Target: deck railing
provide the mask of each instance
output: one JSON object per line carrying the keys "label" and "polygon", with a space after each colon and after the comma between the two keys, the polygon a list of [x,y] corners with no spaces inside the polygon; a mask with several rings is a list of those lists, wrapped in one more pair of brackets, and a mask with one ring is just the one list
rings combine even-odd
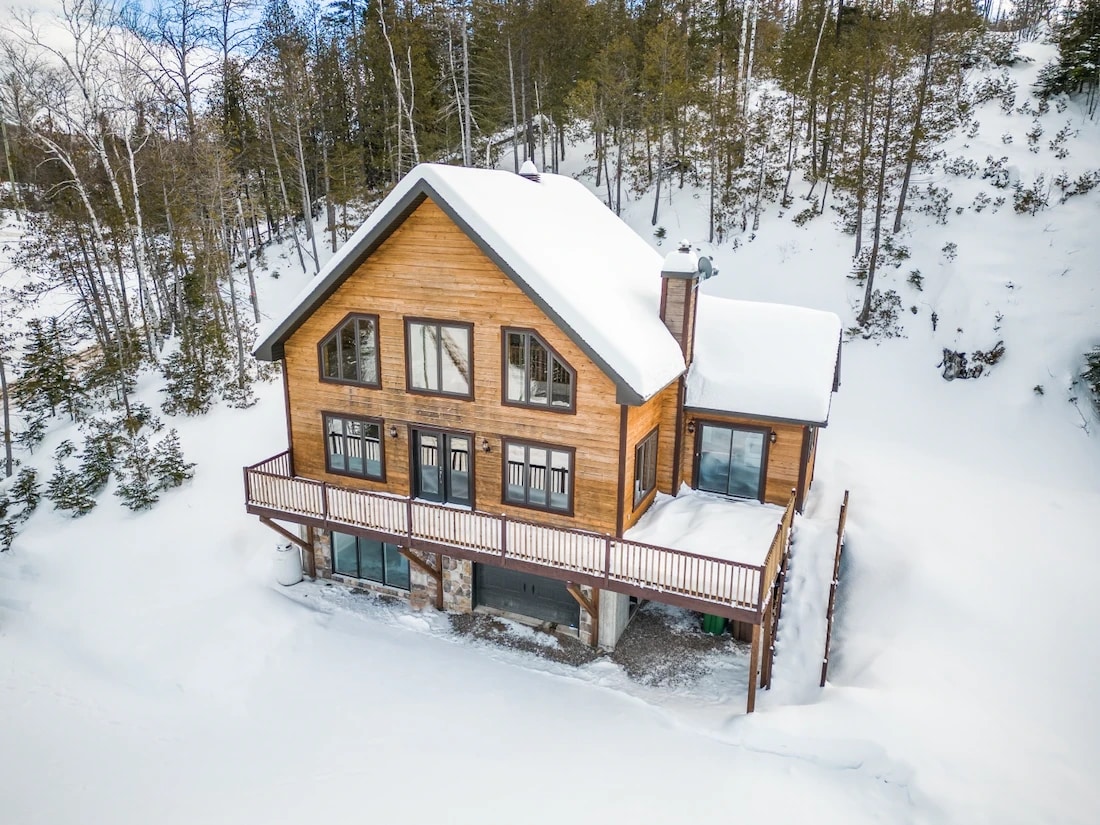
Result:
{"label": "deck railing", "polygon": [[342,525],[388,535],[411,546],[427,545],[464,551],[466,555],[501,564],[510,559],[546,568],[548,575],[561,570],[610,588],[645,590],[659,600],[662,594],[762,614],[786,552],[794,510],[793,496],[785,510],[763,564],[753,565],[628,540],[577,529],[555,527],[500,515],[425,502],[391,494],[357,490],[292,475],[289,453],[283,453],[244,469],[247,506],[291,520],[303,519],[337,528]]}

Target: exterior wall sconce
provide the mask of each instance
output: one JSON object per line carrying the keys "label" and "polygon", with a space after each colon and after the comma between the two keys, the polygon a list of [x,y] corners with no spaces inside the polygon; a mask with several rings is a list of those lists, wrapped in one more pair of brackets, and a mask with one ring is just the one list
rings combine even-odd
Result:
{"label": "exterior wall sconce", "polygon": [[777,440],[777,434],[773,429],[770,433],[769,440],[771,444],[775,444]]}
{"label": "exterior wall sconce", "polygon": [[480,445],[482,452],[488,453],[492,450],[489,442],[486,438],[482,438]]}
{"label": "exterior wall sconce", "polygon": [[395,425],[391,425],[388,430],[388,433],[391,438],[398,438],[398,429]]}
{"label": "exterior wall sconce", "polygon": [[690,419],[687,424],[687,432],[690,434],[694,434],[696,428],[694,419]]}

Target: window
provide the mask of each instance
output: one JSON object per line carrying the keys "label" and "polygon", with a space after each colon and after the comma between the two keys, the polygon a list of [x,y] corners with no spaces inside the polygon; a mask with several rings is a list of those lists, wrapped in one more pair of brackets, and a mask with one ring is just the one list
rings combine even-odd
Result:
{"label": "window", "polygon": [[505,329],[504,334],[504,403],[509,404],[538,406],[550,409],[569,411],[574,410],[574,394],[575,372],[534,332]]}
{"label": "window", "polygon": [[656,486],[656,475],[658,440],[658,429],[656,428],[637,445],[635,453],[634,482],[634,493],[633,502],[635,509]]}
{"label": "window", "polygon": [[472,326],[468,324],[450,323],[406,319],[407,384],[408,391],[470,397],[472,393]]}
{"label": "window", "polygon": [[573,450],[525,443],[505,442],[504,487],[503,499],[507,503],[572,514],[573,486]]}
{"label": "window", "polygon": [[384,479],[383,450],[381,435],[381,422],[377,421],[324,414],[324,423],[326,459],[326,469],[331,472],[367,478]]}
{"label": "window", "polygon": [[704,423],[700,427],[697,445],[698,458],[697,485],[698,489],[732,496],[761,499],[766,455],[765,444],[766,431],[761,429],[740,428]]}
{"label": "window", "polygon": [[331,541],[333,572],[340,574],[370,581],[405,590],[410,588],[409,560],[400,553],[396,545],[379,541],[336,532],[331,532]]}
{"label": "window", "polygon": [[320,367],[322,380],[375,386],[379,386],[379,368],[377,338],[377,316],[357,316],[350,316],[320,344]]}

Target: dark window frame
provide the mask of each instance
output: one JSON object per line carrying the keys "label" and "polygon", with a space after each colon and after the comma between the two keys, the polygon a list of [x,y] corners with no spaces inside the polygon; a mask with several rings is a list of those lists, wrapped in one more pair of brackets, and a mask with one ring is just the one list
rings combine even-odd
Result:
{"label": "dark window frame", "polygon": [[[384,420],[380,418],[359,416],[358,415],[329,411],[322,411],[322,436],[325,459],[325,468],[327,473],[358,479],[385,482],[387,473],[386,465]],[[339,419],[345,421],[354,421],[364,425],[374,425],[378,427],[378,438],[380,471],[378,475],[369,474],[365,473],[366,463],[364,455],[364,473],[357,473],[342,469],[333,467],[331,460],[332,454],[329,449],[329,423],[330,419]],[[344,440],[348,437],[345,431]]]}
{"label": "dark window frame", "polygon": [[[501,504],[570,517],[574,517],[575,507],[576,467],[576,448],[519,438],[502,437],[501,442]],[[509,467],[508,450],[510,446],[525,448],[525,468],[530,467],[529,448],[542,449],[569,454],[568,493],[568,507],[564,509],[535,503],[513,501],[506,496],[509,483]],[[525,498],[529,498],[528,470],[525,469]],[[546,467],[548,472],[552,468]]]}
{"label": "dark window frame", "polygon": [[695,418],[694,454],[692,476],[692,485],[694,489],[699,490],[699,470],[704,425],[720,427],[727,429],[761,433],[763,438],[759,484],[759,496],[755,499],[748,497],[708,491],[715,495],[722,495],[730,499],[743,500],[757,500],[762,503],[766,501],[766,485],[768,476],[770,437],[773,431],[770,427],[746,424],[734,423],[717,419]]}
{"label": "dark window frame", "polygon": [[[345,316],[329,333],[325,335],[317,345],[319,381],[328,383],[377,389],[381,388],[380,339],[379,315],[353,312]],[[367,320],[373,322],[375,335],[374,359],[375,381],[364,381],[330,377],[325,374],[324,350],[327,343],[335,337],[337,341],[337,359],[339,363],[340,333],[349,322]]]}
{"label": "dark window frame", "polygon": [[[578,374],[571,364],[535,330],[530,328],[501,326],[501,405],[506,406],[549,411],[564,414],[577,414],[577,386]],[[529,401],[517,401],[508,398],[509,363],[508,354],[508,334],[520,334],[526,336],[525,353],[529,352],[531,337],[535,338],[549,353],[549,361],[547,366],[549,390],[546,405]],[[570,390],[569,406],[554,406],[552,402],[553,368],[555,360],[569,373],[571,379]],[[529,368],[529,363],[524,363],[525,378]]]}
{"label": "dark window frame", "polygon": [[[393,589],[411,593],[411,566],[408,558],[399,552],[400,545],[376,539],[371,539],[363,536],[332,530],[329,535],[330,540],[329,545],[331,570],[337,575],[353,578],[359,581],[369,582]],[[356,542],[356,565],[357,573],[361,574],[363,569],[362,560],[362,543],[369,541],[376,542],[380,545],[382,554],[382,580],[375,579],[361,575],[354,575],[337,570],[336,561],[336,534],[354,538]],[[405,587],[390,583],[387,579],[387,568],[385,562],[386,547],[391,547],[403,558],[408,575],[409,585]]]}
{"label": "dark window frame", "polygon": [[[406,392],[412,394],[474,401],[475,384],[474,324],[470,322],[425,317],[405,316],[404,321],[405,369]],[[414,387],[412,383],[412,371],[410,337],[411,327],[413,323],[441,327],[464,328],[467,332],[469,344],[469,393],[450,392],[442,389],[436,390]],[[442,387],[442,354],[437,352],[437,363],[439,386]],[[441,342],[441,334],[437,340]],[[441,347],[441,343],[437,343],[437,347]]]}
{"label": "dark window frame", "polygon": [[[635,511],[657,488],[657,475],[659,444],[659,425],[653,428],[648,434],[635,445],[633,493],[633,507]],[[639,490],[639,469],[648,470],[651,474],[650,485]],[[645,465],[646,452],[650,453],[649,466]]]}

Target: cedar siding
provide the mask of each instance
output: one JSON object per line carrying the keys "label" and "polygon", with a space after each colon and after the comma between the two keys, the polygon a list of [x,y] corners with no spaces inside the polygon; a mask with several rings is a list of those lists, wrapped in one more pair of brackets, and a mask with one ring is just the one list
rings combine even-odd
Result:
{"label": "cedar siding", "polygon": [[[700,422],[708,422],[761,429],[775,433],[775,443],[766,442],[765,502],[784,506],[789,501],[792,490],[797,490],[797,500],[800,506],[809,487],[812,471],[803,472],[803,462],[804,439],[810,435],[805,431],[813,429],[807,425],[785,422],[770,422],[739,416],[724,415],[714,411],[693,411],[689,409],[684,411],[684,447],[681,460],[681,477],[692,486],[696,486],[696,474],[699,446],[697,440],[701,434]],[[813,443],[808,457],[811,468],[816,452],[816,443]],[[686,431],[689,421],[696,422],[696,432],[692,434]]]}
{"label": "cedar siding", "polygon": [[[285,342],[287,400],[295,474],[343,486],[410,495],[411,428],[421,426],[471,434],[475,509],[551,524],[615,533],[619,513],[614,479],[618,478],[620,414],[615,385],[431,200],[425,200]],[[405,317],[473,324],[473,399],[406,393]],[[575,371],[576,413],[502,405],[502,327],[534,329]],[[535,442],[575,449],[573,517],[502,503],[502,438]],[[379,316],[380,389],[321,382],[316,346],[344,317],[353,312]],[[375,482],[326,473],[321,411],[383,419],[386,482]],[[672,454],[662,435],[661,459]],[[397,438],[389,436],[390,426],[397,426]],[[481,451],[483,438],[490,452]]]}
{"label": "cedar siding", "polygon": [[636,446],[649,435],[655,427],[659,427],[657,463],[657,491],[672,494],[672,479],[673,457],[675,449],[676,410],[679,394],[679,382],[674,382],[642,405],[627,408],[627,420],[625,446],[625,479],[622,504],[624,514],[622,527],[624,531],[632,527],[651,504],[656,492],[651,493],[634,508],[634,485]]}

